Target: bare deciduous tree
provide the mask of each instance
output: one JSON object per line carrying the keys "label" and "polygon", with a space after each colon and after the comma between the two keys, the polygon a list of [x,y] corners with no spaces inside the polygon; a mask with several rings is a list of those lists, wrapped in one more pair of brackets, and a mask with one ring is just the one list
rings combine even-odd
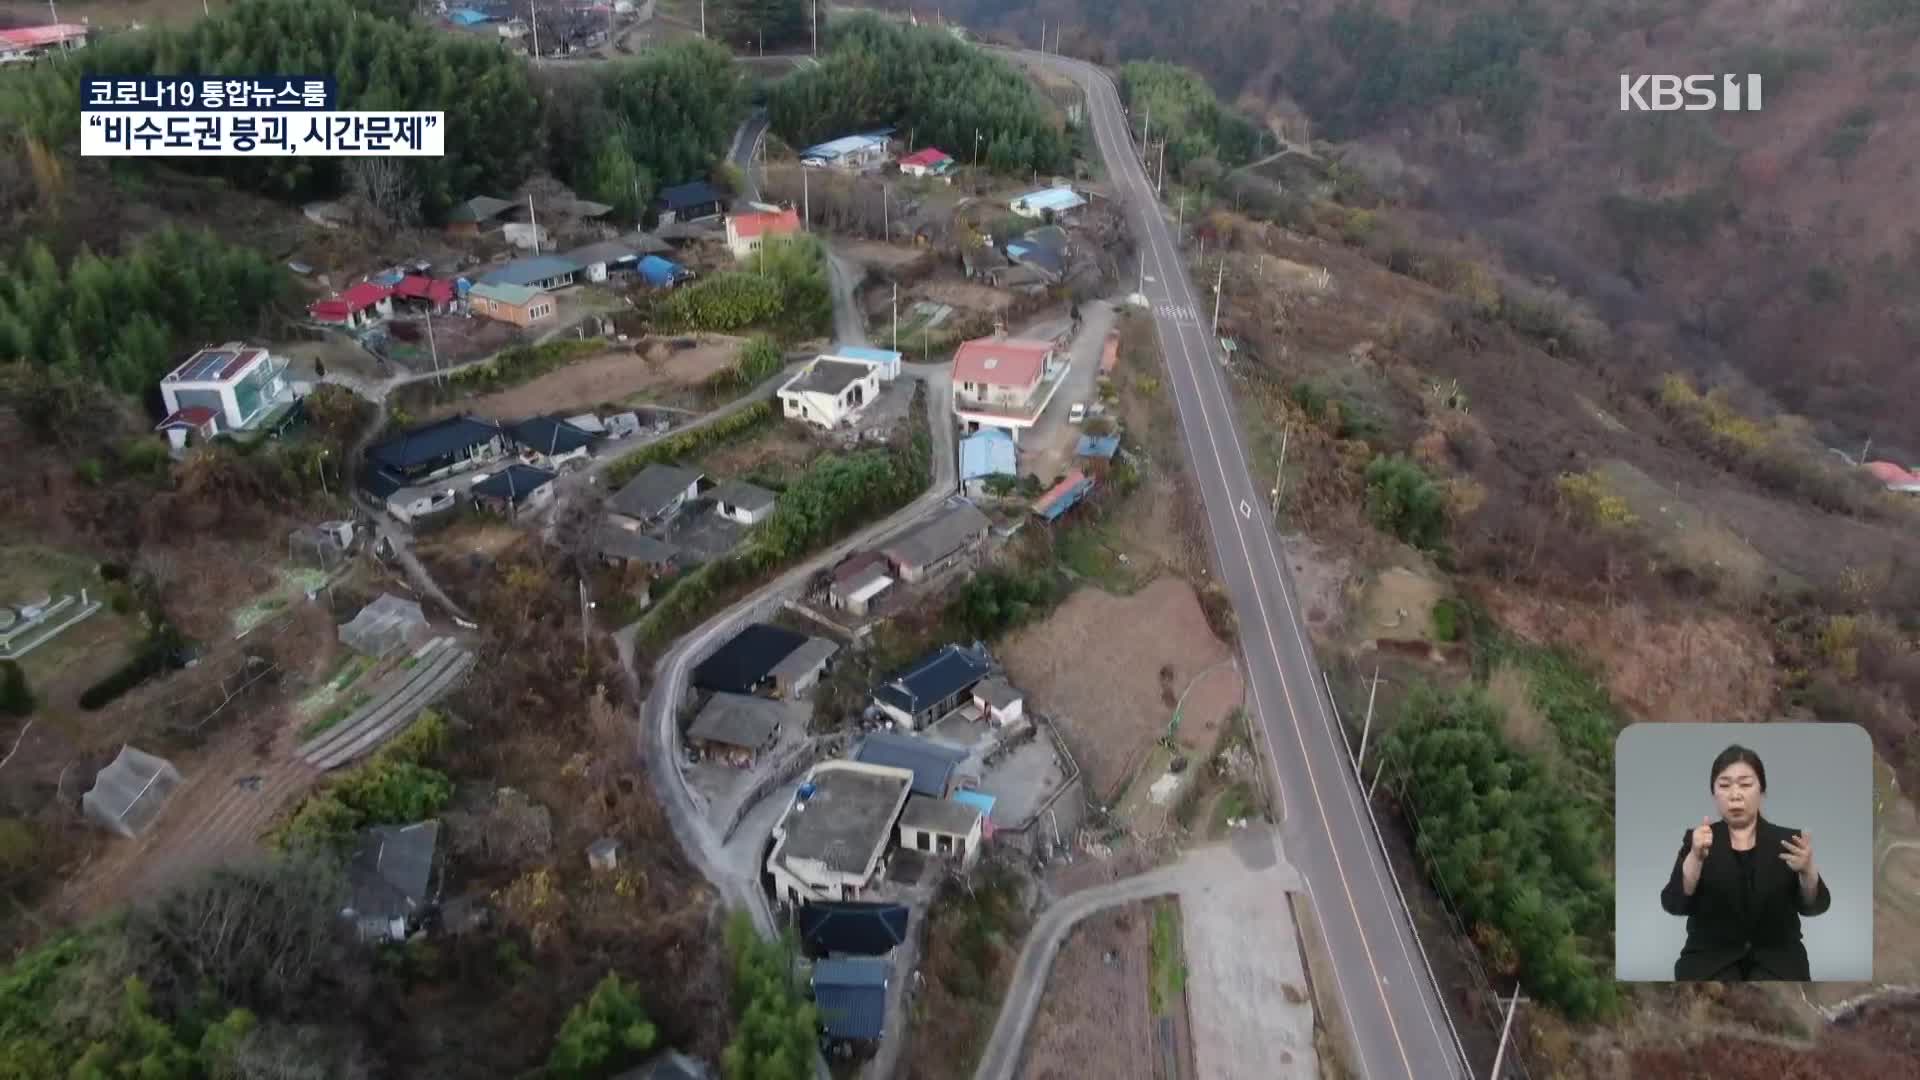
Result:
{"label": "bare deciduous tree", "polygon": [[159,898],[153,905],[137,910],[129,921],[129,936],[155,994],[169,993],[185,1008],[210,989],[224,1000],[260,1011],[297,1004],[319,976],[338,973],[344,943],[338,913],[343,887],[337,865],[327,856],[294,853],[276,861],[216,870]]}
{"label": "bare deciduous tree", "polygon": [[382,157],[361,157],[350,160],[346,168],[351,197],[376,225],[404,227],[416,224],[420,216],[420,193],[407,163],[399,159]]}

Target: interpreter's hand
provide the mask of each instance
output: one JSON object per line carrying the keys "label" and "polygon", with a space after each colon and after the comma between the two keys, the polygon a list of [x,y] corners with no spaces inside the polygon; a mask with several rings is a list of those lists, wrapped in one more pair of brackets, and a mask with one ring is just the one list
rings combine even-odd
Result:
{"label": "interpreter's hand", "polygon": [[1710,819],[1704,817],[1701,824],[1693,829],[1688,857],[1697,862],[1704,860],[1713,842],[1713,832]]}
{"label": "interpreter's hand", "polygon": [[1813,864],[1810,836],[1803,830],[1782,842],[1783,850],[1779,857],[1798,875],[1805,875]]}

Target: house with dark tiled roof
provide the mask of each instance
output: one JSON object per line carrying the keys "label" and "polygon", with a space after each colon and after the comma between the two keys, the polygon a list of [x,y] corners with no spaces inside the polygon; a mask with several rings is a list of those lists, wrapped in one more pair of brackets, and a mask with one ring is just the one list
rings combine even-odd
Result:
{"label": "house with dark tiled roof", "polygon": [[574,284],[583,269],[583,265],[568,257],[556,255],[540,255],[508,261],[478,276],[476,285],[510,285],[550,291]]}
{"label": "house with dark tiled roof", "polygon": [[556,469],[572,461],[586,459],[594,440],[593,435],[556,416],[534,416],[507,427],[508,436],[521,448],[523,457],[548,469]]}
{"label": "house with dark tiled roof", "polygon": [[879,1040],[885,1028],[887,992],[892,975],[892,963],[885,958],[850,957],[823,959],[815,963],[811,983],[822,1030],[832,1039],[857,1043],[869,1043]]}
{"label": "house with dark tiled roof", "polygon": [[886,714],[909,729],[921,729],[940,719],[969,700],[969,691],[990,673],[991,665],[984,653],[973,648],[950,644],[889,677],[873,691],[873,702]]}
{"label": "house with dark tiled roof", "polygon": [[802,904],[795,914],[795,923],[803,949],[810,956],[884,956],[906,940],[911,910],[904,904],[885,902],[817,901]]}
{"label": "house with dark tiled roof", "polygon": [[427,821],[401,826],[375,826],[362,834],[347,868],[348,897],[340,912],[364,942],[403,941],[420,925],[438,897],[437,848],[439,822]]}
{"label": "house with dark tiled roof", "polygon": [[[404,521],[456,506],[460,489],[469,485],[453,478],[500,461],[507,453],[509,437],[496,421],[458,414],[407,431],[368,448],[359,481],[362,490]],[[478,473],[470,478],[474,482],[482,478]]]}
{"label": "house with dark tiled roof", "polygon": [[557,474],[549,470],[515,462],[472,485],[468,492],[477,505],[514,519],[522,513],[536,511],[550,504],[555,496]]}
{"label": "house with dark tiled roof", "polygon": [[682,224],[716,216],[723,212],[727,197],[718,188],[705,181],[696,181],[662,189],[654,201],[661,225]]}

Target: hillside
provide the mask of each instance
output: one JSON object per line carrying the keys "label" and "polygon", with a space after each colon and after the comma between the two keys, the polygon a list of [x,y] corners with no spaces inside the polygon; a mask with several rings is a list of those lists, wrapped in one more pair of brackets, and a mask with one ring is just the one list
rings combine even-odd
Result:
{"label": "hillside", "polygon": [[[1920,307],[1910,299],[1920,279],[1920,207],[1909,197],[1920,143],[1920,58],[1910,6],[1869,0],[1823,5],[1633,0],[1394,0],[1376,5],[1319,0],[1230,0],[1197,7],[1154,0],[953,0],[943,12],[982,32],[1037,43],[1041,20],[1060,31],[1064,51],[1110,62],[1151,57],[1199,68],[1220,94],[1288,137],[1370,142],[1369,177],[1435,217],[1434,232],[1468,231],[1498,248],[1509,267],[1556,281],[1590,301],[1623,334],[1621,355],[1652,371],[1682,366],[1719,378],[1737,373],[1770,393],[1779,407],[1817,419],[1826,438],[1853,446],[1870,433],[1882,447],[1902,443],[1898,425],[1920,392],[1920,371],[1905,361],[1920,340]],[[1617,107],[1619,72],[1759,72],[1767,81],[1763,113],[1621,113]]]}

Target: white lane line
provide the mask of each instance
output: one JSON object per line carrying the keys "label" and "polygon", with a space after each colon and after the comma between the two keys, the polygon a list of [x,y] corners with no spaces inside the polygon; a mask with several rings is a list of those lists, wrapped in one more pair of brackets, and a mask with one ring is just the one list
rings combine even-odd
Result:
{"label": "white lane line", "polygon": [[[1314,800],[1335,866],[1369,967],[1402,1064],[1410,1078],[1416,1077],[1387,997],[1379,967],[1375,959],[1339,852],[1317,781],[1291,692],[1273,635],[1270,615],[1266,609],[1263,592],[1258,587],[1257,575],[1253,574],[1253,552],[1238,521],[1234,525],[1254,588],[1254,596],[1262,617],[1262,627],[1275,667],[1307,772]],[[1187,375],[1192,381],[1192,395],[1197,402],[1200,414],[1223,486],[1230,498],[1234,485],[1222,457],[1219,441],[1213,430],[1212,418],[1201,395],[1192,353],[1184,335],[1176,327],[1175,338],[1187,367]],[[1164,276],[1168,262],[1179,268],[1178,260],[1161,255],[1164,245],[1159,234],[1149,226],[1146,231],[1156,264]],[[1128,178],[1137,196],[1150,201],[1143,179],[1139,178],[1136,165],[1130,165]],[[1097,130],[1103,130],[1112,141],[1111,116],[1106,125],[1097,124]],[[1360,1051],[1364,1059],[1364,1046]]]}

